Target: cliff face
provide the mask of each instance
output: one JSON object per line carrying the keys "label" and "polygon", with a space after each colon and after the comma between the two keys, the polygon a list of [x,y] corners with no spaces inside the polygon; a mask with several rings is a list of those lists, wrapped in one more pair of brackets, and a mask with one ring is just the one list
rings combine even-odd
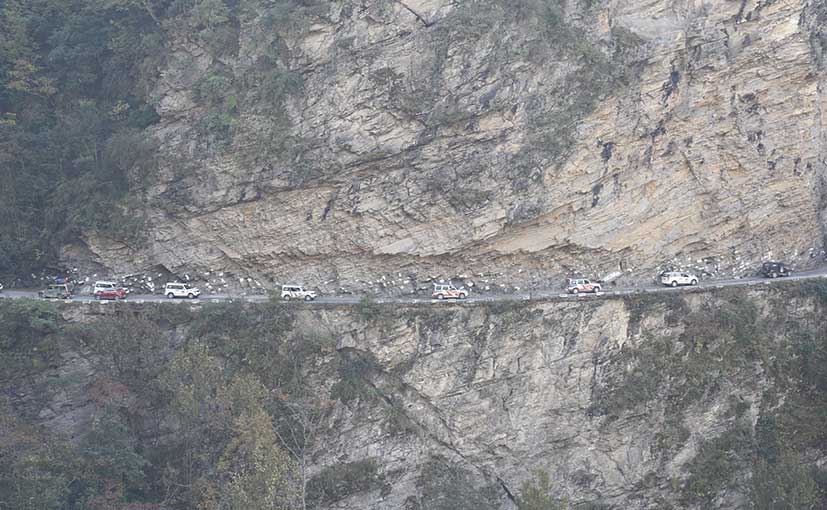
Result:
{"label": "cliff face", "polygon": [[[825,401],[824,288],[812,285],[747,293],[700,293],[674,297],[591,300],[587,302],[393,309],[367,304],[352,309],[242,308],[232,305],[131,308],[68,306],[62,312],[66,320],[60,342],[27,340],[5,350],[20,364],[4,363],[3,385],[8,415],[82,446],[104,416],[118,415],[132,440],[120,439],[115,460],[138,454],[149,461],[125,492],[135,501],[160,501],[172,508],[191,508],[211,482],[217,494],[229,495],[231,482],[217,474],[239,427],[224,423],[259,399],[277,428],[298,416],[306,434],[301,442],[307,467],[308,499],[318,508],[361,509],[512,509],[540,470],[550,476],[549,496],[567,499],[578,508],[780,508],[817,508],[827,495],[824,417]],[[249,377],[261,382],[264,394],[243,389],[257,387]],[[119,473],[119,464],[99,479]],[[0,315],[5,322],[11,314],[5,307]]]}
{"label": "cliff face", "polygon": [[518,2],[389,1],[332,2],[279,14],[253,2],[239,11],[232,33],[217,50],[195,36],[175,38],[152,95],[162,121],[152,133],[161,141],[159,172],[139,185],[149,235],[143,247],[87,235],[91,258],[120,273],[161,265],[175,272],[220,270],[263,278],[352,282],[400,272],[433,275],[499,273],[525,285],[547,275],[576,271],[602,275],[619,269],[642,273],[662,264],[697,266],[713,273],[743,273],[764,257],[784,258],[802,266],[822,258],[825,115],[822,6],[819,2],[712,1]]}

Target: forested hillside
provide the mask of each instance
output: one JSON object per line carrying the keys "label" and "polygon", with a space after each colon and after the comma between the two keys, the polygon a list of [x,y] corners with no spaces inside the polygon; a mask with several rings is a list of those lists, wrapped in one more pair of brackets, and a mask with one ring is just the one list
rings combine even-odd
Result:
{"label": "forested hillside", "polygon": [[[264,1],[184,0],[4,0],[0,5],[0,180],[0,274],[21,274],[57,264],[61,247],[77,238],[82,230],[98,231],[128,242],[138,242],[145,233],[135,206],[142,185],[155,176],[157,141],[146,129],[160,120],[146,96],[160,76],[172,36],[183,33],[196,43],[212,49],[216,54],[232,52],[237,43],[238,17],[246,8],[257,8],[279,20],[288,21],[293,13],[309,8],[314,3],[289,0]],[[204,88],[215,87],[214,93],[223,93],[221,83],[205,83]]]}
{"label": "forested hillside", "polygon": [[156,79],[164,51],[164,25],[177,11],[195,16],[194,5],[116,0],[5,0],[0,15],[0,180],[0,273],[24,272],[56,264],[60,247],[86,227],[138,235],[141,228],[129,211],[129,172],[151,172],[154,147],[142,130],[159,119],[152,107],[145,102],[148,83]]}

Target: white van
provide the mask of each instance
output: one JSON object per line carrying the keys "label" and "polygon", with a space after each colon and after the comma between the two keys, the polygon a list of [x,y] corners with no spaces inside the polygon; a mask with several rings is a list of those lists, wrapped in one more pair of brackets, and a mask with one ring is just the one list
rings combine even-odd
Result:
{"label": "white van", "polygon": [[100,291],[114,291],[118,288],[116,282],[106,281],[95,281],[93,288],[93,294],[97,294]]}

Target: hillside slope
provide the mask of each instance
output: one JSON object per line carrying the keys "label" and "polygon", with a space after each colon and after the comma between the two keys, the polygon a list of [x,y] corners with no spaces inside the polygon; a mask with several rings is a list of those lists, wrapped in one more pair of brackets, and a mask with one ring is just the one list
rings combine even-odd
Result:
{"label": "hillside slope", "polygon": [[2,352],[0,433],[0,491],[13,508],[79,508],[86,502],[125,510],[140,502],[150,509],[221,508],[273,508],[273,501],[298,509],[301,498],[313,509],[511,509],[531,494],[570,502],[575,508],[644,509],[822,508],[827,500],[827,458],[824,419],[827,408],[827,357],[824,285],[807,284],[739,293],[722,291],[673,296],[562,303],[394,308],[365,303],[355,307],[286,307],[282,305],[124,306],[53,305],[22,301],[0,301]]}
{"label": "hillside slope", "polygon": [[522,2],[426,0],[401,1],[209,0],[7,0],[0,9],[0,274],[7,282],[64,266],[100,274],[151,273],[202,278],[216,272],[261,282],[294,280],[331,289],[369,290],[382,276],[389,280],[485,275],[491,284],[545,285],[565,274],[600,276],[619,271],[635,277],[666,265],[715,274],[745,274],[766,258],[783,258],[801,268],[823,260],[825,144],[825,9],[823,1],[526,0]]}

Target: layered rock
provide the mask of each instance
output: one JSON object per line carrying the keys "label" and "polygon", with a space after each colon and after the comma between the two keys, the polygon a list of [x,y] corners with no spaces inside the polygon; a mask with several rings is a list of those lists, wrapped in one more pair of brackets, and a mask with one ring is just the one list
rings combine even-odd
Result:
{"label": "layered rock", "polygon": [[[115,271],[131,272],[161,265],[175,273],[221,270],[275,281],[300,280],[310,283],[369,281],[381,274],[452,275],[494,273],[523,286],[566,273],[599,276],[618,270],[640,275],[665,265],[696,268],[712,273],[745,274],[764,258],[782,258],[803,267],[823,260],[824,75],[817,2],[644,1],[569,3],[561,22],[530,2],[509,9],[495,1],[462,5],[444,0],[412,2],[335,2],[291,25],[267,25],[261,11],[240,17],[237,49],[215,54],[183,36],[174,42],[153,96],[162,120],[153,133],[161,140],[161,170],[142,191],[148,238],[144,246],[126,246],[89,235],[86,241],[98,262]],[[217,119],[197,84],[216,73],[227,78],[235,104],[223,141],[202,126]],[[303,84],[289,95],[269,95],[262,89],[275,71]]]}
{"label": "layered rock", "polygon": [[[827,461],[821,424],[825,401],[811,381],[819,381],[823,328],[823,286],[775,287],[746,293],[722,291],[660,297],[644,296],[571,302],[397,308],[298,307],[291,331],[278,334],[304,343],[318,334],[332,341],[306,364],[301,376],[315,403],[325,410],[313,431],[309,455],[310,479],[369,461],[375,466],[369,484],[351,480],[319,503],[319,508],[374,510],[446,508],[437,503],[452,494],[480,494],[480,510],[511,509],[538,469],[551,475],[551,495],[588,508],[754,508],[756,462],[776,450],[823,474]],[[78,442],[88,433],[90,423],[104,408],[121,412],[153,458],[164,459],[180,432],[155,381],[139,380],[130,366],[117,367],[125,350],[159,361],[149,372],[160,373],[198,337],[191,337],[191,328],[221,329],[232,307],[198,306],[172,310],[162,305],[134,305],[130,308],[65,304],[64,317],[115,333],[127,326],[124,336],[93,345],[73,340],[70,326],[53,365],[3,381],[2,388],[18,415]],[[251,340],[218,334],[210,352]],[[824,494],[802,485],[801,500],[815,508]],[[236,328],[249,328],[248,320],[268,320],[253,313],[234,323]],[[797,328],[789,328],[778,318],[795,314]],[[245,357],[242,364],[250,370],[256,365]],[[434,470],[446,479],[434,481]]]}

